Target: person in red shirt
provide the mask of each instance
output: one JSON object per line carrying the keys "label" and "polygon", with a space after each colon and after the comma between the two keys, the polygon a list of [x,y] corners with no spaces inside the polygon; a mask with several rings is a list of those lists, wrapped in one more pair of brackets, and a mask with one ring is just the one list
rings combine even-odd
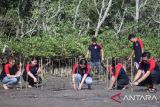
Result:
{"label": "person in red shirt", "polygon": [[144,51],[144,45],[142,39],[136,37],[134,33],[133,33],[129,35],[128,38],[133,44],[133,49],[128,59],[128,60],[132,60],[131,59],[134,53],[135,57],[134,60],[134,64],[137,70],[139,68],[140,60],[141,62],[141,57]]}
{"label": "person in red shirt", "polygon": [[36,58],[32,58],[31,63],[26,65],[25,71],[23,73],[23,78],[25,82],[26,80],[29,84],[28,87],[30,88],[34,86],[34,85],[38,83],[39,84],[40,84],[42,80],[40,76],[37,75],[41,72],[41,70],[38,65],[37,63],[37,59]]}
{"label": "person in red shirt", "polygon": [[158,70],[156,70],[156,62],[151,56],[149,52],[144,52],[142,55],[142,60],[140,64],[140,66],[137,72],[137,74],[136,74],[133,82],[132,85],[139,85],[139,86],[143,85],[147,85],[149,93],[150,92],[156,92],[156,84],[159,84],[160,82],[160,71]]}
{"label": "person in red shirt", "polygon": [[1,78],[3,85],[4,89],[7,89],[5,90],[9,89],[8,86],[11,85],[16,86],[18,83],[20,79],[21,73],[21,64],[19,68],[15,63],[15,59],[12,57],[9,58],[9,63],[5,64],[3,69],[1,73]]}
{"label": "person in red shirt", "polygon": [[127,88],[126,87],[129,83],[129,79],[124,68],[123,64],[119,62],[119,61],[114,58],[112,58],[112,64],[109,68],[109,72],[111,77],[111,80],[109,77],[110,81],[110,85],[108,89],[109,90],[113,89],[116,83],[117,80],[117,87],[115,87],[119,90]]}
{"label": "person in red shirt", "polygon": [[[90,75],[90,66],[87,62],[87,60],[83,58],[82,60],[81,58],[78,64],[74,64],[72,71],[72,81],[74,90],[81,90],[83,84],[86,83],[88,85],[88,89],[91,89],[92,79],[92,77]],[[78,89],[76,86],[76,80],[78,84]]]}

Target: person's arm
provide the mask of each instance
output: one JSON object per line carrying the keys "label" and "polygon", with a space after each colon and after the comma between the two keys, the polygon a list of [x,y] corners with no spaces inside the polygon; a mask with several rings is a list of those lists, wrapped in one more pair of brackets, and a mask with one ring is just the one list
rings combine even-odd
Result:
{"label": "person's arm", "polygon": [[72,74],[72,82],[74,90],[77,90],[75,79],[75,74]]}
{"label": "person's arm", "polygon": [[144,53],[144,48],[142,48],[142,53]]}
{"label": "person's arm", "polygon": [[112,76],[110,83],[110,85],[108,89],[109,90],[111,90],[113,87],[117,79],[115,76]]}
{"label": "person's arm", "polygon": [[148,71],[138,80],[136,81],[139,83],[143,81],[149,76],[151,72],[149,71]]}
{"label": "person's arm", "polygon": [[37,82],[37,78],[29,71],[26,73],[35,81],[33,82]]}
{"label": "person's arm", "polygon": [[75,79],[76,75],[75,73],[78,66],[78,64],[74,64],[73,68],[72,69],[72,83],[74,90],[77,90],[76,83]]}
{"label": "person's arm", "polygon": [[37,82],[37,78],[31,73],[30,69],[30,65],[28,64],[26,67],[26,71],[29,76],[35,81],[33,82]]}
{"label": "person's arm", "polygon": [[101,60],[104,61],[104,49],[102,47],[100,52],[101,54]]}
{"label": "person's arm", "polygon": [[9,78],[13,78],[17,77],[17,75],[13,75],[7,74],[8,79]]}
{"label": "person's arm", "polygon": [[87,76],[87,74],[84,74],[84,75],[80,84],[78,88],[78,90],[81,90],[82,86],[83,85],[85,80]]}
{"label": "person's arm", "polygon": [[150,71],[147,71],[140,79],[133,83],[133,85],[137,85],[143,81],[150,75]]}

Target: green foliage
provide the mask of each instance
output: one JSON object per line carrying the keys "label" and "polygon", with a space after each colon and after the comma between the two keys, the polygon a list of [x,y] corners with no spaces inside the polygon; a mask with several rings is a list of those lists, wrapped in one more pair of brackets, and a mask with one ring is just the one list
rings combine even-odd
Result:
{"label": "green foliage", "polygon": [[[86,54],[90,40],[91,40],[89,36],[85,35],[81,36],[73,35],[66,35],[68,36],[57,37],[59,36],[48,37],[50,36],[45,36],[39,37],[41,36],[35,36],[30,38],[26,38],[18,39],[13,38],[8,41],[6,39],[0,42],[0,49],[2,49],[4,45],[5,44],[6,44],[10,47],[17,53],[21,54],[25,56],[43,56],[47,57],[54,56],[76,56],[82,54]],[[105,34],[100,35],[98,39],[98,43],[102,44],[104,48],[105,52],[105,57],[110,57],[114,56],[121,57],[128,57],[128,56],[131,51],[132,47],[132,43],[128,41],[128,37],[127,39],[128,34],[122,35],[121,34],[121,39],[116,39],[114,35],[114,32],[110,30],[107,35]],[[144,35],[137,34],[138,37],[142,38],[143,41],[145,45],[145,51],[147,51],[151,52],[154,57],[156,57],[160,55],[160,52],[158,47],[160,47],[160,41],[156,40],[158,39],[154,37],[147,37]]]}
{"label": "green foliage", "polygon": [[[10,47],[17,53],[23,54],[25,56],[71,56],[76,55],[85,54],[88,48],[90,41],[90,36],[94,35],[95,29],[97,25],[99,16],[98,11],[100,12],[102,7],[102,0],[95,0],[97,4],[96,6],[92,0],[84,0],[80,3],[76,18],[75,17],[77,6],[79,4],[79,0],[43,0],[40,2],[36,0],[27,0],[29,1],[22,0],[20,3],[18,0],[12,1],[14,0],[8,1],[2,0],[0,3],[0,12],[2,9],[2,13],[0,17],[0,49],[2,49],[5,43]],[[105,54],[106,57],[117,56],[122,57],[127,57],[130,52],[132,48],[132,44],[127,39],[129,34],[134,31],[138,32],[137,36],[142,38],[144,42],[145,46],[145,50],[151,52],[153,56],[160,56],[160,50],[159,52],[160,44],[160,30],[159,24],[152,19],[158,20],[159,16],[159,6],[156,11],[155,18],[154,15],[155,9],[158,3],[158,0],[153,0],[147,1],[147,3],[140,11],[140,15],[138,23],[135,22],[135,1],[115,0],[112,5],[107,18],[104,22],[100,30],[98,37],[98,42],[104,46]],[[117,36],[116,31],[121,22],[121,18],[123,15],[125,8],[127,8],[124,21],[122,28]],[[106,11],[103,8],[102,12]]]}

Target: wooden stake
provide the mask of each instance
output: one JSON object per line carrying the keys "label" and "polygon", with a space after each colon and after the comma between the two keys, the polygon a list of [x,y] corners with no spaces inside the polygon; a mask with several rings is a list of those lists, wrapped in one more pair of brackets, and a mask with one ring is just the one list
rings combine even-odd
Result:
{"label": "wooden stake", "polygon": [[[133,81],[133,61],[131,57],[131,84]],[[134,90],[133,86],[132,85],[131,87],[132,93]]]}
{"label": "wooden stake", "polygon": [[[117,60],[116,62],[117,58],[115,56],[115,67],[117,62]],[[117,83],[117,78],[116,80],[116,85],[115,83],[116,89],[118,84]],[[115,71],[116,71],[116,70],[115,69]]]}
{"label": "wooden stake", "polygon": [[106,73],[107,85],[107,90],[109,87],[109,80],[108,76],[109,72],[109,59],[107,59],[107,69]]}
{"label": "wooden stake", "polygon": [[[20,77],[20,88],[22,91],[22,77],[23,73],[21,70],[22,75]],[[20,69],[22,70],[22,64],[21,61],[22,63],[21,55],[20,56]]]}

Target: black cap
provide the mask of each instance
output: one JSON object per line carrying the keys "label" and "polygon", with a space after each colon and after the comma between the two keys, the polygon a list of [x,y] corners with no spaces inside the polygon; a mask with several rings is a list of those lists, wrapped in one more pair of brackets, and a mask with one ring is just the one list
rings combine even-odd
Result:
{"label": "black cap", "polygon": [[128,36],[128,40],[129,40],[136,37],[134,33],[133,33]]}
{"label": "black cap", "polygon": [[85,59],[81,59],[79,62],[79,64],[84,65],[88,64],[87,63],[87,60]]}

